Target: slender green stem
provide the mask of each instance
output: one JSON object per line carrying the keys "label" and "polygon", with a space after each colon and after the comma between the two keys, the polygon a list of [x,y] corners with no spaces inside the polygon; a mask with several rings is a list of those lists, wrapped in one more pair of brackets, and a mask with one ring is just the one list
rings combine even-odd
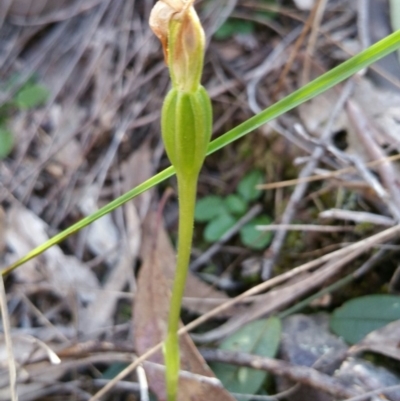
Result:
{"label": "slender green stem", "polygon": [[164,353],[166,369],[166,377],[168,401],[176,401],[180,363],[179,342],[177,334],[179,327],[181,304],[184,291],[190,258],[193,233],[195,203],[198,177],[189,177],[179,174],[177,175],[178,183],[179,215],[178,242],[178,248],[176,270],[172,293],[168,322],[168,332],[164,347]]}

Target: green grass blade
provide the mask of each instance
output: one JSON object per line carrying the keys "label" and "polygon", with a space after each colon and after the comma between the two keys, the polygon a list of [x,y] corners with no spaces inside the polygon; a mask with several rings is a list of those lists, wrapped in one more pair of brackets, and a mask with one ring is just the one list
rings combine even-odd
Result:
{"label": "green grass blade", "polygon": [[[211,154],[275,118],[320,94],[381,58],[400,48],[400,29],[357,55],[319,77],[258,114],[224,134],[210,143],[207,154]],[[62,241],[70,235],[85,227],[106,214],[111,212],[133,198],[163,181],[173,175],[174,169],[169,167],[108,204],[91,215],[83,219],[50,239],[30,252],[22,258],[2,271],[3,275],[7,274],[19,266],[37,256],[54,245]]]}

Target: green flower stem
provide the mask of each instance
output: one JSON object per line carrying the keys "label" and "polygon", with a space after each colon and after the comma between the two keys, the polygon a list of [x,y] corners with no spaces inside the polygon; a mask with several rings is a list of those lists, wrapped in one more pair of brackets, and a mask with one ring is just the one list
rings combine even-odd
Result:
{"label": "green flower stem", "polygon": [[179,341],[177,332],[179,328],[181,305],[183,295],[188,271],[188,266],[190,259],[193,231],[197,183],[198,177],[191,176],[187,177],[178,174],[179,221],[178,238],[178,250],[175,276],[170,304],[170,308],[168,320],[168,331],[164,346],[164,355],[166,367],[166,380],[168,401],[175,401],[177,392],[180,363]]}
{"label": "green flower stem", "polygon": [[[167,334],[164,344],[164,357],[166,368],[166,385],[168,401],[176,401],[178,392],[180,359],[178,331],[179,327],[181,306],[190,259],[193,233],[195,203],[198,177],[206,155],[212,132],[212,108],[210,99],[207,92],[200,82],[202,73],[205,45],[205,34],[193,6],[187,8],[183,7],[182,12],[177,14],[170,21],[166,30],[168,63],[172,86],[163,103],[161,118],[161,130],[166,152],[177,173],[179,209],[179,218],[177,260],[175,276],[170,304]],[[158,22],[164,22],[165,12],[161,12],[156,6],[152,12],[151,22],[159,28]],[[190,1],[184,3],[191,5]],[[156,29],[155,33],[161,33]]]}

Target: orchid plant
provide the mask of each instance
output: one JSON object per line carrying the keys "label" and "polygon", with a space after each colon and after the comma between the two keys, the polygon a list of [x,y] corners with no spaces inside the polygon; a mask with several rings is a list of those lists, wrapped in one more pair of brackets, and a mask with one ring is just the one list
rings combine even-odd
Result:
{"label": "orchid plant", "polygon": [[172,86],[164,101],[161,117],[161,130],[166,152],[177,174],[179,209],[178,247],[176,270],[169,312],[167,337],[164,344],[164,356],[166,368],[166,381],[168,401],[175,401],[177,392],[180,361],[178,334],[181,304],[189,265],[192,241],[197,184],[199,173],[205,159],[212,132],[212,113],[211,102],[207,92],[200,83],[203,67],[205,44],[205,35],[193,5],[194,0],[162,0],[155,4],[150,16],[150,26],[162,42],[165,60],[169,69]]}
{"label": "orchid plant", "polygon": [[162,134],[167,154],[172,165],[103,207],[91,215],[84,218],[53,237],[1,271],[3,276],[105,215],[147,190],[155,186],[176,173],[178,181],[179,213],[179,236],[176,277],[173,287],[167,337],[164,343],[168,400],[175,401],[178,389],[178,377],[180,361],[178,339],[177,333],[178,329],[181,301],[186,278],[192,240],[194,210],[198,175],[205,157],[249,133],[266,123],[327,90],[379,59],[400,48],[400,30],[390,35],[267,108],[213,141],[209,143],[211,134],[212,114],[210,102],[207,92],[200,84],[203,65],[205,43],[203,30],[193,6],[194,0],[159,0],[151,12],[150,25],[162,43],[165,60],[169,68],[172,83],[172,87],[165,100],[162,111]]}

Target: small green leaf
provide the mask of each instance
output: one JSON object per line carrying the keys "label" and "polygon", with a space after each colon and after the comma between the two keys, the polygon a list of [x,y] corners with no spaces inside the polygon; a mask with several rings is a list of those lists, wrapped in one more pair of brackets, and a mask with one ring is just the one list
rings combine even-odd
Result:
{"label": "small green leaf", "polygon": [[247,209],[248,205],[247,204],[243,199],[243,198],[235,194],[231,194],[226,197],[224,202],[226,206],[229,211],[230,212],[235,215],[241,215],[245,213]]}
{"label": "small green leaf", "polygon": [[15,103],[18,108],[25,110],[30,109],[39,106],[43,105],[47,100],[49,96],[49,91],[44,86],[37,84],[28,85],[23,87],[17,94],[15,98]]}
{"label": "small green leaf", "polygon": [[254,32],[255,26],[253,22],[245,20],[237,19],[233,19],[229,18],[215,33],[214,38],[218,40],[224,40],[229,38],[237,34],[250,34]]}
{"label": "small green leaf", "polygon": [[195,215],[195,220],[199,222],[206,222],[211,220],[226,210],[222,197],[214,195],[204,197],[196,202]]}
{"label": "small green leaf", "polygon": [[365,296],[353,299],[345,303],[333,312],[330,322],[331,329],[337,334],[343,337],[345,341],[351,344],[355,344],[364,338],[369,333],[384,326],[393,321],[400,319],[400,297],[392,295],[379,295],[373,295]]}
{"label": "small green leaf", "polygon": [[0,160],[3,159],[9,155],[12,150],[14,143],[14,138],[11,132],[8,130],[4,128],[0,127]]}
{"label": "small green leaf", "polygon": [[[278,351],[281,334],[281,321],[276,317],[271,317],[268,319],[263,319],[252,322],[244,326],[234,334],[223,341],[220,348],[226,350],[249,353],[265,357],[274,357]],[[249,368],[239,367],[222,363],[213,363],[211,366],[215,374],[221,381],[226,389],[231,392],[246,394],[256,394],[267,377],[267,372]]]}
{"label": "small green leaf", "polygon": [[248,223],[241,228],[240,233],[240,237],[243,244],[251,249],[260,250],[266,248],[270,244],[272,237],[272,232],[263,232],[256,229],[256,226],[261,225],[267,225],[271,223],[271,219],[267,216],[261,216],[253,219]]}
{"label": "small green leaf", "polygon": [[239,182],[237,190],[239,194],[243,197],[243,199],[250,202],[256,200],[261,194],[261,190],[256,189],[256,185],[262,184],[264,177],[260,170],[253,170],[244,176],[240,182]]}
{"label": "small green leaf", "polygon": [[203,235],[205,240],[210,243],[218,241],[237,221],[234,217],[227,213],[223,213],[208,223],[204,231]]}

